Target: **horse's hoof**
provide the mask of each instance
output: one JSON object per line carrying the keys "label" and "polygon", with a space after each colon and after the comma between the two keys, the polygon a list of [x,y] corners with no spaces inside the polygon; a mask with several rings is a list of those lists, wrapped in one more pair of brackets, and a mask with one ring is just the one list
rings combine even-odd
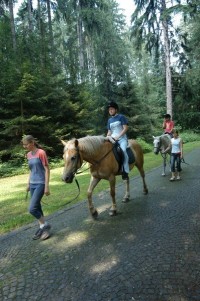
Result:
{"label": "horse's hoof", "polygon": [[145,196],[146,195],[148,194],[148,193],[148,189],[143,192]]}
{"label": "horse's hoof", "polygon": [[117,215],[117,211],[115,210],[110,210],[109,215],[112,217]]}
{"label": "horse's hoof", "polygon": [[123,199],[122,202],[125,203],[129,202],[131,200],[127,197]]}
{"label": "horse's hoof", "polygon": [[91,214],[93,219],[97,219],[98,215],[98,211],[96,210],[92,213]]}
{"label": "horse's hoof", "polygon": [[166,174],[164,173],[162,173],[162,176],[166,176]]}

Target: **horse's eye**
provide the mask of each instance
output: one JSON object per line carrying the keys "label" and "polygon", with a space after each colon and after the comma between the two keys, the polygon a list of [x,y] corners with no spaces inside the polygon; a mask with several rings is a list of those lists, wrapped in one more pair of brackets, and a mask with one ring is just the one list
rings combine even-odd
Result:
{"label": "horse's eye", "polygon": [[74,157],[71,157],[71,161],[75,161],[76,160],[76,156],[72,156]]}

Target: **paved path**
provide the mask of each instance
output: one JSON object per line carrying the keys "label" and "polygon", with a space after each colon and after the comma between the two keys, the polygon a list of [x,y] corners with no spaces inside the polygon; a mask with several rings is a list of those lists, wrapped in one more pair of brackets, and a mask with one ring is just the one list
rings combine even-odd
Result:
{"label": "paved path", "polygon": [[48,218],[53,228],[51,238],[45,241],[32,241],[31,238],[36,228],[36,222],[27,226],[0,237],[0,300],[33,301],[135,301],[184,301],[200,300],[200,150],[194,150],[184,158],[190,165],[183,164],[182,181],[169,183],[169,176],[161,178],[161,167],[148,172],[146,176],[149,192],[148,196],[142,195],[142,183],[139,177],[131,178],[131,190],[132,200],[126,204],[122,204],[123,187],[120,183],[117,188],[119,214],[112,218],[107,215],[111,204],[108,191],[103,192],[95,198],[95,204],[99,211],[99,218],[96,222],[90,218],[86,201],[70,208],[60,211]]}

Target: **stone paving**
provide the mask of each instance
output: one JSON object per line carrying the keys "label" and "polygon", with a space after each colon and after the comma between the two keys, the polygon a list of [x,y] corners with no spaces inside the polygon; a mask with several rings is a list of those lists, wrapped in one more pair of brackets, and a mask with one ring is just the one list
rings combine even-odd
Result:
{"label": "stone paving", "polygon": [[52,225],[52,237],[45,241],[33,241],[31,238],[37,227],[35,222],[27,226],[0,237],[0,301],[10,300],[23,301],[41,300],[54,301],[187,301],[200,300],[200,150],[196,150],[185,156],[185,160],[189,165],[183,164],[182,180],[171,183],[169,179],[170,175],[161,178],[162,167],[156,168],[146,174],[146,178],[149,191],[148,196],[142,195],[142,183],[140,177],[131,178],[131,201],[125,204],[121,202],[124,190],[122,184],[117,186],[117,202],[119,214],[111,218],[108,214],[111,202],[108,190],[101,193],[94,198],[94,202],[99,212],[99,218],[95,221],[90,217],[87,207],[87,202],[83,201],[77,205],[62,210],[47,218]]}

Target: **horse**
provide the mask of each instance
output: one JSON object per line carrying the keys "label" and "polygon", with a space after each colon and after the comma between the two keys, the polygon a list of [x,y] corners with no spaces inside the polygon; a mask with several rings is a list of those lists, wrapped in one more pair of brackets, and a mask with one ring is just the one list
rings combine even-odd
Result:
{"label": "horse", "polygon": [[[100,136],[88,136],[78,139],[74,138],[66,142],[67,141],[60,140],[64,146],[64,151],[63,155],[64,161],[64,168],[62,176],[62,180],[67,183],[72,183],[75,175],[78,170],[82,165],[84,161],[88,162],[91,176],[89,185],[87,193],[88,205],[90,213],[93,218],[98,218],[98,213],[97,209],[93,206],[92,194],[94,189],[100,181],[102,179],[108,180],[110,185],[110,193],[112,201],[112,205],[109,214],[111,216],[115,216],[117,213],[117,209],[115,196],[115,192],[116,176],[122,174],[117,161],[113,152],[113,144],[109,141],[108,137]],[[148,194],[148,189],[145,180],[145,173],[143,167],[144,162],[143,153],[141,146],[134,140],[129,139],[129,146],[133,153],[135,158],[135,162],[130,165],[130,171],[135,165],[139,171],[143,181],[143,190],[144,194]],[[130,196],[129,179],[124,180],[125,184],[126,190],[123,200],[123,202],[129,201]]]}
{"label": "horse", "polygon": [[[171,138],[169,134],[163,134],[160,136],[153,137],[154,152],[157,156],[160,151],[160,153],[163,159],[163,169],[162,176],[165,176],[166,174],[166,167],[167,159],[168,155],[171,155]],[[166,151],[167,147],[169,149]]]}

